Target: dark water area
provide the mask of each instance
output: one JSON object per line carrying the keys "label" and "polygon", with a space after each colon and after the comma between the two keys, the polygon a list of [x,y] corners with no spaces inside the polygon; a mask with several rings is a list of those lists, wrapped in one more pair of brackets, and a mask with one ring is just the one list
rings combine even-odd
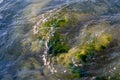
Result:
{"label": "dark water area", "polygon": [[[119,36],[120,32],[120,1],[118,0],[0,0],[0,80],[120,80],[120,40]],[[62,32],[64,33],[73,36],[65,43],[67,43],[71,46],[69,52],[75,49],[80,46],[84,43],[89,43],[94,35],[94,34],[92,36],[92,32],[94,33],[99,36],[100,35],[105,32],[112,34],[114,41],[104,50],[102,52],[96,51],[97,55],[96,55],[92,58],[91,62],[79,67],[81,73],[82,73],[80,78],[76,77],[74,78],[69,76],[73,76],[74,74],[70,72],[69,68],[65,66],[60,64],[61,62],[57,64],[55,62],[54,56],[55,58],[57,57],[50,54],[51,55],[46,55],[45,53],[49,54],[49,47],[47,43],[49,43],[51,35],[46,34],[48,38],[43,39],[37,37],[35,33],[34,29],[38,29],[38,31],[42,28],[38,28],[40,27],[44,21],[50,18],[56,13],[60,11],[60,10],[64,9],[67,10],[70,15],[69,17],[73,17],[71,15],[75,13],[75,16],[78,16],[78,13],[81,13],[82,16],[80,22],[75,27],[68,29],[70,28],[65,28]],[[89,40],[85,42],[84,37],[85,37],[87,32],[91,32],[91,36]],[[51,28],[51,32],[53,32],[58,31]],[[101,38],[99,41],[104,41],[105,38]],[[75,18],[74,18],[73,22],[77,22]],[[69,26],[73,26],[71,22]],[[91,25],[95,26],[92,29]],[[67,63],[67,58],[65,62]],[[50,64],[46,64],[49,63],[50,61]],[[73,64],[74,66],[75,67],[75,64]],[[96,26],[99,25],[101,26]]]}

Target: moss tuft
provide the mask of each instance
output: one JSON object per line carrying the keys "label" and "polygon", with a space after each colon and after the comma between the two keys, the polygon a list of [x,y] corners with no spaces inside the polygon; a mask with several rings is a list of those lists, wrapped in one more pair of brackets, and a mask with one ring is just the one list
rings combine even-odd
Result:
{"label": "moss tuft", "polygon": [[95,41],[95,50],[100,51],[106,48],[107,48],[107,46],[111,43],[112,39],[112,36],[109,34],[103,34],[99,36],[98,36]]}
{"label": "moss tuft", "polygon": [[66,37],[59,34],[55,34],[50,40],[48,44],[49,48],[49,54],[52,54],[56,56],[57,55],[61,53],[67,53],[69,49],[69,47],[66,42]]}
{"label": "moss tuft", "polygon": [[87,44],[81,48],[79,52],[76,53],[76,59],[79,59],[83,62],[89,62],[93,57],[95,53],[94,44],[92,42],[91,44]]}
{"label": "moss tuft", "polygon": [[56,27],[54,28],[59,27],[65,27],[65,26],[69,21],[69,20],[68,16],[64,15],[58,15],[60,16],[56,15],[58,16],[53,16],[44,23],[43,24],[42,26],[45,27]]}

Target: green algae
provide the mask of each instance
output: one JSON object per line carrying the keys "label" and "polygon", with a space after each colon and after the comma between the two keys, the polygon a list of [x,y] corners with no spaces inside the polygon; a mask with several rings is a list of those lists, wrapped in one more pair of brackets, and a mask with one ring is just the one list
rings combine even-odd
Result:
{"label": "green algae", "polygon": [[112,36],[107,34],[101,34],[101,36],[99,37],[95,37],[95,38],[92,42],[87,44],[83,44],[83,45],[76,48],[70,49],[68,49],[69,51],[65,53],[64,51],[64,54],[60,54],[57,58],[58,63],[65,65],[69,65],[67,64],[72,63],[72,60],[71,60],[74,55],[75,57],[75,59],[79,61],[82,61],[82,63],[86,63],[91,61],[94,56],[95,56],[97,52],[101,52],[102,51],[108,47],[112,41]]}
{"label": "green algae", "polygon": [[[67,41],[67,39],[65,39],[70,37],[64,33],[65,31],[70,29],[76,25],[77,25],[77,23],[82,19],[80,19],[83,15],[84,14],[78,15],[81,13],[70,12],[72,13],[65,11],[67,10],[62,10],[52,15],[48,18],[46,18],[45,22],[43,22],[40,26],[38,30],[40,30],[38,34],[36,35],[38,39],[42,39],[46,40],[47,36],[51,36],[50,39],[48,43],[49,49],[49,54],[53,54],[56,55],[60,53],[67,53],[70,48],[70,46],[68,46]],[[50,35],[54,35],[52,36]]]}
{"label": "green algae", "polygon": [[62,33],[60,34],[64,34],[62,31],[68,30],[67,31],[73,27],[75,27],[79,22],[91,20],[90,19],[91,14],[86,14],[69,11],[65,9],[64,9],[62,10],[57,11],[48,17],[47,17],[44,15],[46,17],[42,23],[41,21],[41,23],[37,28],[38,33],[37,33],[36,37],[40,39],[46,36],[47,33],[48,35],[48,33],[51,29],[52,27],[56,33],[57,32],[61,31]]}
{"label": "green algae", "polygon": [[[113,39],[112,40],[112,35],[104,31],[103,30],[103,29],[107,29],[109,25],[108,23],[104,23],[88,25],[90,26],[87,29],[83,30],[84,34],[85,37],[81,39],[80,37],[79,39],[84,42],[80,43],[79,41],[77,45],[72,45],[67,41],[70,41],[72,37],[70,37],[70,35],[74,34],[69,32],[73,29],[77,26],[82,27],[78,25],[80,24],[78,23],[86,22],[90,20],[90,18],[91,14],[85,14],[73,12],[65,11],[61,10],[60,12],[54,14],[48,18],[47,17],[46,21],[41,24],[40,31],[38,34],[38,38],[41,39],[47,39],[47,36],[51,37],[50,38],[48,43],[49,51],[48,49],[48,54],[52,54],[54,58],[55,57],[57,64],[59,64],[63,65],[67,67],[71,70],[72,75],[71,79],[72,78],[78,77],[77,78],[81,77],[82,72],[81,71],[80,67],[77,67],[77,69],[73,63],[72,59],[74,58],[77,62],[83,65],[87,63],[90,63],[95,56],[97,52],[100,52],[104,50],[109,46]],[[66,31],[67,33],[68,31],[69,35],[66,35]],[[71,64],[74,66],[69,66],[69,64]],[[79,35],[79,31],[78,29],[78,33]],[[94,34],[98,34],[97,36]]]}
{"label": "green algae", "polygon": [[44,23],[43,26],[44,27],[64,27],[66,23],[67,25],[68,22],[68,17],[67,16],[61,17],[63,16],[60,17],[56,16],[59,18],[56,18],[55,16],[53,17],[49,20]]}
{"label": "green algae", "polygon": [[[77,67],[77,69],[73,63],[72,58],[73,58],[78,62],[83,65],[91,62],[92,60],[95,56],[99,51],[99,53],[103,51],[109,47],[109,46],[113,40],[113,38],[111,34],[106,32],[102,32],[102,28],[99,32],[99,36],[98,34],[97,36],[93,34],[95,34],[95,31],[92,31],[95,29],[89,28],[87,32],[85,31],[84,35],[85,33],[86,37],[82,39],[85,41],[80,45],[78,44],[76,48],[73,48],[69,49],[69,51],[65,53],[61,54],[57,56],[57,63],[60,64],[64,65],[66,66],[70,68],[68,69],[70,69],[72,74],[74,74],[74,77],[78,77],[79,78],[82,74],[84,72],[81,72],[81,68],[79,67]],[[101,25],[103,28],[104,26],[105,28],[106,24],[98,24]],[[74,65],[71,67],[71,66],[69,67],[69,63],[70,64]],[[92,39],[91,37],[92,35]],[[93,30],[90,30],[91,29]]]}
{"label": "green algae", "polygon": [[100,36],[96,38],[95,45],[95,50],[100,51],[108,47],[111,42],[112,42],[112,38],[111,34],[102,34],[104,35],[100,35]]}
{"label": "green algae", "polygon": [[54,34],[53,38],[52,36],[48,44],[49,48],[49,54],[57,55],[61,53],[67,53],[69,49],[69,46],[67,45],[66,38],[65,36],[58,34]]}
{"label": "green algae", "polygon": [[82,45],[82,47],[80,47],[80,51],[77,53],[76,54],[76,58],[79,59],[80,59],[84,62],[89,62],[95,54],[95,53],[99,51],[100,52],[108,47],[112,41],[112,36],[109,34],[102,34],[98,37],[95,37],[95,38],[91,43]]}

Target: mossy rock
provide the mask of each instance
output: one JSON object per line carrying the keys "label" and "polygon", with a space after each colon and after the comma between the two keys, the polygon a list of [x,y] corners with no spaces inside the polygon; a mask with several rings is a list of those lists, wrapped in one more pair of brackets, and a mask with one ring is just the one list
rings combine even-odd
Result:
{"label": "mossy rock", "polygon": [[[73,12],[66,9],[64,9],[62,10],[56,11],[48,17],[47,17],[45,21],[41,23],[39,28],[38,31],[38,39],[47,39],[48,35],[50,38],[48,43],[49,51],[48,49],[48,54],[52,54],[55,59],[56,63],[61,65],[66,66],[68,67],[70,63],[74,65],[72,66],[75,66],[72,59],[73,59],[77,62],[84,65],[84,64],[89,63],[90,63],[98,51],[99,52],[100,52],[104,50],[110,45],[113,40],[113,39],[112,35],[106,30],[109,29],[109,25],[110,26],[108,22],[102,22],[104,23],[97,21],[99,22],[89,24],[87,27],[82,27],[80,31],[78,28],[77,33],[79,38],[77,38],[76,42],[73,42],[73,45],[72,45],[68,42],[77,36],[75,34],[75,37],[71,37],[69,36],[73,33],[70,33],[70,30],[72,30],[77,27],[81,27],[79,24],[85,23],[90,20],[93,15],[85,13],[81,13],[73,11]],[[76,71],[70,71],[73,73],[73,77],[80,77],[81,72],[78,67]],[[70,68],[70,70],[74,70],[76,68],[72,67],[74,68]],[[81,33],[83,33],[83,34],[81,37]],[[75,43],[77,42],[78,40],[78,43]]]}
{"label": "mossy rock", "polygon": [[66,64],[67,65],[72,62],[71,60],[74,55],[75,57],[75,59],[79,60],[77,61],[81,60],[83,62],[90,62],[92,59],[96,54],[95,53],[99,51],[100,52],[107,48],[109,46],[113,39],[112,40],[112,35],[107,33],[102,33],[98,36],[95,36],[93,37],[91,42],[87,43],[91,38],[92,37],[90,36],[94,34],[94,32],[88,35],[86,35],[87,39],[85,37],[84,39],[85,43],[79,46],[80,45],[76,45],[79,47],[72,49],[70,49],[67,53],[61,54],[58,58],[58,62],[63,63],[61,64]]}
{"label": "mossy rock", "polygon": [[[76,48],[74,48],[68,49],[70,50],[66,53],[61,54],[57,56],[57,60],[58,64],[63,64],[61,65],[69,66],[69,64],[73,64],[74,66],[74,67],[69,69],[71,70],[75,70],[75,67],[74,69],[75,65],[74,65],[72,60],[73,58],[78,62],[80,62],[80,64],[84,64],[83,65],[87,63],[90,63],[95,56],[96,54],[97,56],[97,52],[101,52],[106,49],[107,49],[107,48],[111,43],[113,40],[112,34],[111,34],[106,31],[107,32],[102,32],[102,31],[104,28],[99,29],[100,34],[99,32],[98,36],[94,35],[94,34],[98,32],[93,30],[97,27],[95,25],[94,27],[94,29],[93,27],[92,28],[88,28],[88,29],[84,31],[85,37],[81,39],[85,40],[84,41],[83,43],[79,45],[78,43],[76,46]],[[100,27],[107,27],[108,29],[108,25],[104,24],[97,24],[99,28]],[[79,71],[79,70],[75,71],[76,72],[71,71],[76,75],[80,74],[79,75],[82,73]],[[77,68],[79,69],[81,67]],[[78,71],[80,72],[78,73],[77,71]]]}
{"label": "mossy rock", "polygon": [[[68,11],[65,7],[64,9],[56,11],[48,17],[47,16],[44,20],[43,18],[43,23],[41,20],[41,24],[40,24],[38,28],[37,26],[38,33],[36,35],[37,39],[42,39],[46,40],[49,35],[50,39],[48,43],[49,49],[48,53],[51,54],[55,55],[55,56],[61,53],[68,53],[69,49],[70,49],[71,45],[70,46],[67,40],[70,40],[70,35],[66,35],[66,31],[69,32],[69,30],[70,30],[77,25],[78,25],[79,22],[83,22],[81,21],[86,19],[83,18],[86,16],[92,16],[89,14],[78,13],[70,11]],[[88,20],[87,17],[86,20]]]}
{"label": "mossy rock", "polygon": [[[35,27],[35,31],[37,32],[36,35],[36,37],[40,39],[46,36],[47,33],[48,35],[48,33],[51,29],[52,28],[56,31],[54,32],[58,32],[61,31],[62,33],[60,34],[64,34],[62,31],[67,30],[65,31],[69,31],[69,29],[72,29],[70,28],[77,26],[75,25],[79,25],[77,24],[84,21],[86,21],[90,20],[91,15],[92,16],[91,14],[87,14],[86,12],[86,14],[73,11],[68,10],[67,8],[64,8],[60,10],[53,10],[54,13],[47,13],[43,16],[45,17],[44,19],[40,21],[40,25],[37,27]],[[47,16],[49,17],[46,17]]]}
{"label": "mossy rock", "polygon": [[75,55],[75,53],[77,53],[79,49],[75,48],[71,48],[68,52],[69,53],[64,53],[57,56],[57,63],[68,66],[71,62],[72,64],[72,57],[76,56]]}

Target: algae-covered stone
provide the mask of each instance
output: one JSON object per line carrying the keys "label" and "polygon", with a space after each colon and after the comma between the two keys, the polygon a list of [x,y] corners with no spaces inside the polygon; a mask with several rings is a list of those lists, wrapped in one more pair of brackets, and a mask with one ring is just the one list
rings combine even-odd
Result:
{"label": "algae-covered stone", "polygon": [[[50,39],[48,43],[49,49],[48,53],[50,54],[57,55],[61,53],[67,53],[72,46],[70,45],[69,45],[68,41],[70,40],[70,36],[73,34],[69,32],[72,31],[70,30],[78,25],[78,23],[79,23],[86,20],[86,21],[90,18],[87,17],[90,17],[90,14],[77,13],[73,11],[74,12],[67,10],[67,8],[66,8],[56,11],[55,9],[55,13],[48,15],[50,14],[46,14],[43,16],[49,15],[49,17],[47,17],[41,21],[41,25],[40,23],[39,27],[35,27],[37,31],[36,31],[37,33],[35,34],[39,41],[39,39],[47,40],[48,37],[50,37]],[[40,50],[36,48],[34,48],[31,50],[35,51],[36,50]],[[32,47],[34,47],[35,43],[34,42]],[[70,34],[71,34],[71,35],[67,35]],[[85,18],[86,16],[86,19]]]}
{"label": "algae-covered stone", "polygon": [[[63,66],[67,67],[70,69],[73,76],[74,77],[80,77],[82,73],[81,72],[81,66],[79,65],[83,65],[82,66],[88,63],[90,63],[97,54],[102,52],[102,51],[106,50],[113,41],[114,40],[113,36],[110,32],[111,25],[110,25],[109,21],[105,21],[99,20],[101,17],[94,18],[97,16],[90,13],[78,11],[79,12],[65,8],[62,9],[58,10],[53,10],[54,13],[49,13],[44,15],[44,19],[43,20],[37,29],[38,30],[36,35],[38,39],[39,40],[43,39],[41,40],[47,41],[48,39],[47,45],[49,49],[48,50],[48,55],[52,55],[53,60],[57,66],[57,64],[59,64]],[[72,67],[70,66],[69,68],[69,64],[70,64],[74,65]],[[48,15],[48,17],[45,16]],[[35,49],[37,50],[36,47]],[[90,21],[91,20],[93,21]]]}
{"label": "algae-covered stone", "polygon": [[[68,52],[63,53],[55,57],[57,57],[57,63],[67,66],[69,66],[69,64],[75,65],[71,68],[70,66],[70,70],[72,70],[72,72],[77,78],[78,77],[80,76],[81,73],[79,69],[80,69],[80,67],[76,68],[74,67],[77,66],[80,64],[84,64],[83,65],[87,63],[90,63],[95,56],[96,54],[97,56],[97,52],[101,52],[109,47],[109,46],[112,42],[113,41],[113,37],[111,33],[110,34],[108,30],[107,32],[107,30],[109,27],[110,26],[105,24],[109,24],[107,23],[101,23],[96,25],[95,23],[90,29],[89,26],[86,30],[82,30],[84,34],[85,35],[79,36],[81,37],[83,38],[81,39],[80,37],[81,42],[79,42],[79,44],[74,45],[77,46],[73,48],[73,45],[72,48],[70,48]],[[96,30],[96,27],[101,29],[94,31],[95,28]],[[82,41],[83,39],[83,43],[81,43]],[[85,36],[86,37],[83,37],[81,36]],[[103,30],[105,29],[106,27],[106,30]],[[80,75],[78,76],[75,75]],[[75,73],[74,71],[75,69]]]}
{"label": "algae-covered stone", "polygon": [[[74,55],[76,59],[79,59],[85,62],[89,62],[94,56],[96,52],[97,51],[101,51],[108,47],[112,41],[113,39],[112,40],[112,35],[107,33],[108,32],[102,32],[103,28],[101,30],[98,31],[100,32],[94,31],[93,31],[95,27],[91,27],[93,28],[89,28],[86,30],[84,32],[85,37],[81,39],[85,41],[82,43],[81,44],[83,45],[79,45],[80,43],[80,41],[78,45],[76,45],[77,48],[70,49],[69,51],[65,53],[60,55],[58,59],[59,60],[65,64],[67,64],[73,61],[71,61],[71,60]],[[99,24],[99,28],[101,26],[103,27],[103,24]],[[96,36],[95,33],[97,34],[97,32],[99,36]],[[91,34],[88,34],[89,33]]]}

